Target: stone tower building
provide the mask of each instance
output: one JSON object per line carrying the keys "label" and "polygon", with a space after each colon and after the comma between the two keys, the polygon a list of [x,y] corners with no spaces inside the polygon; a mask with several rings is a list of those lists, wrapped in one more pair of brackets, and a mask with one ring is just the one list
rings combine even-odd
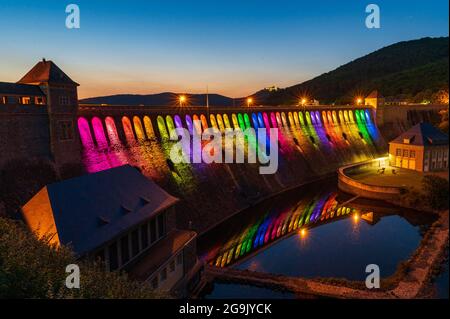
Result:
{"label": "stone tower building", "polygon": [[60,167],[65,164],[76,163],[80,163],[80,141],[76,130],[77,126],[76,118],[77,118],[78,103],[77,88],[79,84],[75,82],[67,75],[55,64],[51,61],[47,61],[44,59],[34,66],[18,83],[23,84],[39,86],[46,96],[46,101],[48,117],[48,124],[50,155],[57,166]]}

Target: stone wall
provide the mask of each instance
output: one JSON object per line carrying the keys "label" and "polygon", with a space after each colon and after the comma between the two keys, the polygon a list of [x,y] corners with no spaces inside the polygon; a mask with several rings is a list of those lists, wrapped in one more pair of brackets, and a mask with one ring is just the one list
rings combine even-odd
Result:
{"label": "stone wall", "polygon": [[0,108],[0,169],[7,163],[11,161],[15,161],[39,159],[43,158],[47,159],[51,159],[49,127],[49,122],[46,107],[34,105],[2,105]]}

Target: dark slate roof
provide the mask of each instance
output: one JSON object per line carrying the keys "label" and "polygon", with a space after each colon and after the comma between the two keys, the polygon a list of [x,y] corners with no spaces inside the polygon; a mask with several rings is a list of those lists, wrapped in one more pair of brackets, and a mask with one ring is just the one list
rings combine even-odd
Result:
{"label": "dark slate roof", "polygon": [[47,61],[44,59],[37,63],[23,78],[18,81],[18,83],[47,83],[68,84],[72,84],[79,85],[75,82],[59,68],[56,64],[51,61]]}
{"label": "dark slate roof", "polygon": [[443,145],[448,144],[448,135],[443,133],[432,125],[428,123],[419,123],[408,130],[390,142],[393,143],[402,144],[406,144],[420,146],[424,146]]}
{"label": "dark slate roof", "polygon": [[9,95],[7,94],[16,95],[37,96],[42,96],[46,95],[44,93],[38,85],[21,84],[17,83],[0,82],[0,94]]}
{"label": "dark slate roof", "polygon": [[59,182],[47,186],[48,194],[51,205],[60,243],[64,245],[70,245],[77,254],[82,255],[100,246],[134,226],[148,219],[158,212],[175,204],[179,200],[170,195],[151,180],[142,175],[137,169],[128,165]]}

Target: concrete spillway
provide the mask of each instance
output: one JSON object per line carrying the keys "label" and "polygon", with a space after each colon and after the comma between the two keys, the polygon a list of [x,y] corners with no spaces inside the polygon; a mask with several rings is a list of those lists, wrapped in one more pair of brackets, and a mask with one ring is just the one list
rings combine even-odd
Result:
{"label": "concrete spillway", "polygon": [[[83,162],[88,173],[106,169],[127,163],[138,166],[146,175],[153,179],[168,191],[183,200],[180,205],[179,220],[180,226],[190,225],[198,231],[202,232],[237,212],[273,194],[335,172],[338,167],[351,163],[377,158],[386,151],[386,145],[377,128],[371,109],[359,108],[314,109],[300,110],[296,109],[270,110],[263,109],[250,112],[244,109],[224,112],[198,112],[138,114],[134,115],[130,112],[120,116],[80,116],[77,121],[83,149]],[[176,164],[169,160],[170,149],[176,141],[169,140],[177,127],[200,132],[211,126],[223,133],[227,128],[242,131],[249,128],[278,128],[279,160],[278,169],[275,174],[261,175],[259,171],[260,163],[210,163],[184,163]],[[253,147],[260,148],[261,142],[246,136],[246,143],[254,143]]]}

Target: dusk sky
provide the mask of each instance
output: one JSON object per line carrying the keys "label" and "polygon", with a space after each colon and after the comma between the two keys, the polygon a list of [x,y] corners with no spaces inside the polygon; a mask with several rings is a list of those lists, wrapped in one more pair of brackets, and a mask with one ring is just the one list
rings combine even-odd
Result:
{"label": "dusk sky", "polygon": [[[262,88],[273,85],[281,87],[293,85],[321,74],[382,47],[400,41],[427,37],[448,36],[448,0],[418,1],[397,0],[293,1],[286,0],[268,1],[258,0],[196,1],[80,1],[26,1],[2,0],[0,4],[0,32],[1,46],[0,81],[15,82],[39,60],[44,57],[55,62],[74,80],[80,84],[79,98],[123,93],[146,94],[168,91],[199,93],[204,92],[207,85],[210,91],[234,97],[249,95]],[[371,3],[379,4],[381,11],[381,29],[366,29],[365,24],[365,6]],[[81,12],[81,28],[69,30],[65,26],[65,6],[71,3],[79,4]]]}

